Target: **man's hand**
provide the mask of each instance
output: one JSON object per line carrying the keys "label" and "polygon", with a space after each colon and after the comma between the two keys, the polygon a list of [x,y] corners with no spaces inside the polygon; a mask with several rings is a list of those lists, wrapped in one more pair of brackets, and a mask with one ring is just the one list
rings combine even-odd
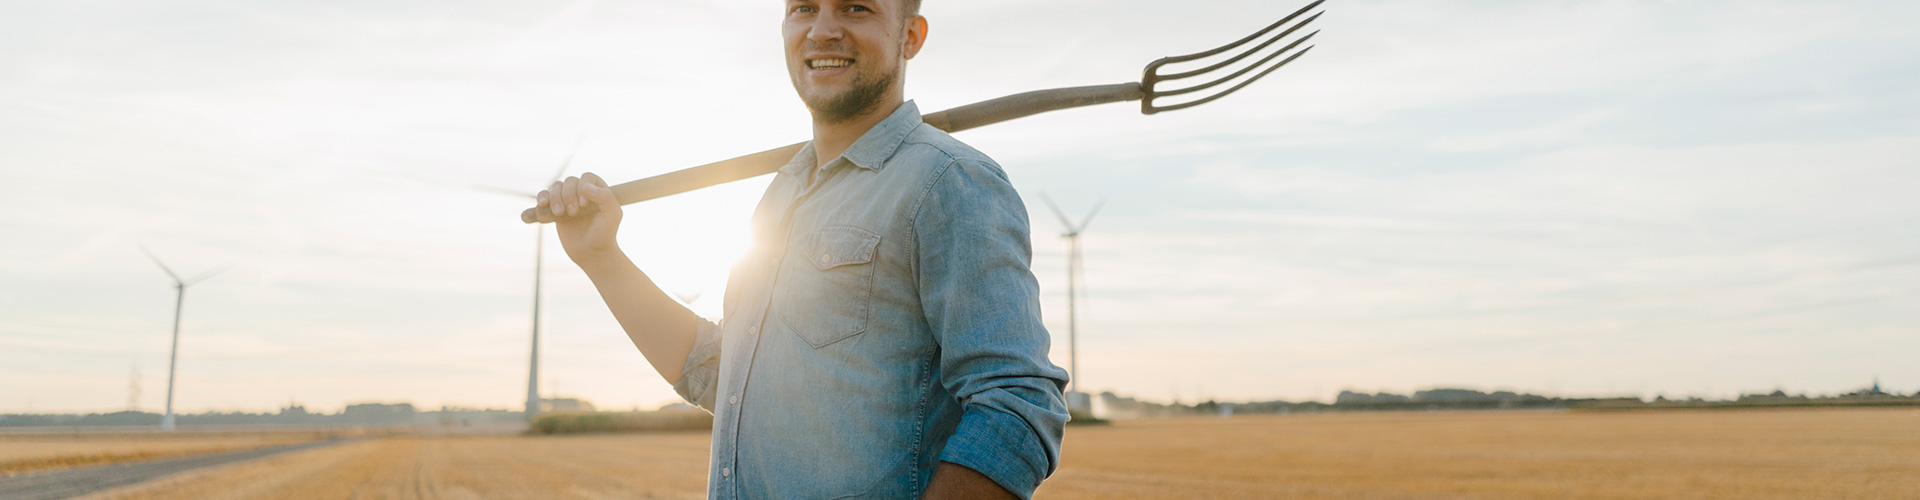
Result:
{"label": "man's hand", "polygon": [[988,477],[970,468],[948,462],[941,462],[921,500],[978,499],[993,499],[1018,500],[1018,497],[1005,489]]}
{"label": "man's hand", "polygon": [[556,222],[561,243],[569,256],[593,282],[616,319],[636,346],[668,383],[677,383],[696,340],[699,318],[660,289],[621,252],[615,236],[623,214],[619,203],[604,180],[591,172],[552,184],[549,189],[538,194],[538,206],[549,209],[553,218],[541,222]]}
{"label": "man's hand", "polygon": [[620,255],[616,234],[623,215],[621,207],[605,181],[593,173],[586,173],[578,177],[570,177],[554,183],[549,189],[538,194],[538,206],[547,208],[553,213],[562,246],[573,261],[584,268],[608,262],[609,258]]}

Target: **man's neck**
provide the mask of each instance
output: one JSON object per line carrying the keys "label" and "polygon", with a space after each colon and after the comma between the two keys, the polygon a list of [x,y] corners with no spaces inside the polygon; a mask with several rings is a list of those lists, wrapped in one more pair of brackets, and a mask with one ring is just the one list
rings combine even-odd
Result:
{"label": "man's neck", "polygon": [[828,162],[840,156],[867,132],[890,116],[904,103],[904,99],[896,96],[883,102],[869,111],[852,119],[832,124],[825,124],[815,120],[813,128],[813,145],[816,156],[816,165],[824,166]]}

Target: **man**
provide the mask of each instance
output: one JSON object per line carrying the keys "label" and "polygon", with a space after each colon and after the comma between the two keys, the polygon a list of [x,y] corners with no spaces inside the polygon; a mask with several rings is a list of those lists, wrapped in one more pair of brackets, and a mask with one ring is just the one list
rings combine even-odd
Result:
{"label": "man", "polygon": [[1048,361],[1049,338],[1041,323],[1025,207],[997,163],[935,128],[922,124],[916,105],[904,100],[904,69],[925,42],[929,27],[915,0],[787,0],[783,27],[786,61],[795,89],[813,115],[813,140],[778,173],[751,218],[754,245],[731,272],[721,325],[700,319],[657,288],[619,249],[614,235],[623,213],[603,180],[592,174],[566,179],[540,195],[539,204],[557,213],[560,238],[569,256],[587,273],[634,344],[683,397],[715,414],[709,485],[711,498],[1026,498],[1055,469],[1066,412],[1062,391],[1068,374]]}

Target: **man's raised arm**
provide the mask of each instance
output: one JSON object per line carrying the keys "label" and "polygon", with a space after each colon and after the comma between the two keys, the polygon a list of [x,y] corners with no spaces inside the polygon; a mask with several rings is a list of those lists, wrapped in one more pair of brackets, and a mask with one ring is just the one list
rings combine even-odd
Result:
{"label": "man's raised arm", "polygon": [[717,328],[668,296],[621,251],[615,236],[623,214],[621,207],[603,179],[591,173],[557,182],[538,196],[539,206],[549,208],[558,218],[556,224],[562,245],[570,258],[586,273],[629,338],[658,372],[688,399],[710,409],[712,383],[683,384],[683,377],[711,381],[714,377],[688,373],[690,368],[711,368],[717,365],[718,349],[700,349],[714,360],[689,361],[698,341],[713,342]]}

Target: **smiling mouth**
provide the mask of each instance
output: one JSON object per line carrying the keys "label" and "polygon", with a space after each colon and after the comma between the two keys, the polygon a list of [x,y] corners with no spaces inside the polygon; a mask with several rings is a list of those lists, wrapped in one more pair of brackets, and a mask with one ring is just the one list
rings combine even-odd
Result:
{"label": "smiling mouth", "polygon": [[806,62],[808,68],[817,70],[822,69],[834,69],[847,67],[851,65],[853,61],[848,59],[829,58],[831,59],[813,59]]}

